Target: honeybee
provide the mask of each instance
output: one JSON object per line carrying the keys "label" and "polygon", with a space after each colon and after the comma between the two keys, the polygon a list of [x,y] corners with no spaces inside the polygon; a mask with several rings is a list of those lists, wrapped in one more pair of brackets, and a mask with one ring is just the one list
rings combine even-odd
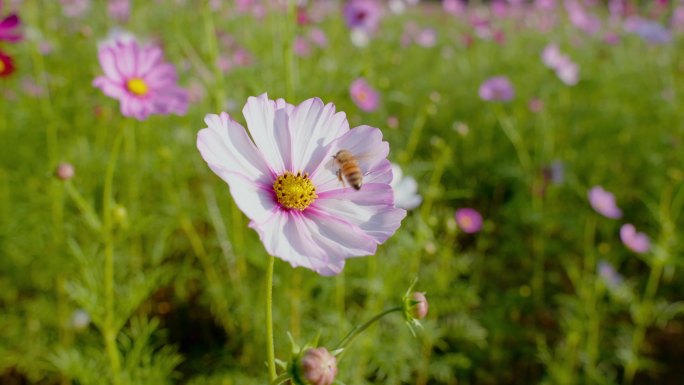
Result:
{"label": "honeybee", "polygon": [[356,190],[361,190],[363,175],[356,158],[350,151],[343,149],[337,152],[333,157],[336,164],[339,168],[336,172],[338,179],[344,184],[344,180]]}

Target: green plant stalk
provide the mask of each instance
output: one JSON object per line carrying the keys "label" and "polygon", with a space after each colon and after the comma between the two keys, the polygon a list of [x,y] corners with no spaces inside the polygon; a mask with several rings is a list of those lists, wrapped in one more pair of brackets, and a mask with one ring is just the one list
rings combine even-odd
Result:
{"label": "green plant stalk", "polygon": [[411,129],[407,142],[405,151],[402,152],[399,157],[402,163],[406,163],[412,159],[419,143],[422,132],[425,125],[427,121],[427,115],[426,106],[420,110],[417,116]]}
{"label": "green plant stalk", "polygon": [[273,287],[274,257],[269,255],[267,264],[266,285],[266,328],[267,352],[269,375],[269,381],[273,382],[277,378],[275,359],[274,337],[273,326],[272,301],[273,303]]}
{"label": "green plant stalk", "polygon": [[[365,323],[359,326],[353,328],[336,346],[333,350],[346,349],[356,337],[364,331],[374,323],[379,320],[385,316],[394,312],[404,311],[404,306],[395,306],[397,307],[390,308],[383,311],[369,320]],[[340,355],[344,354],[344,350]]]}
{"label": "green plant stalk", "polygon": [[[632,334],[631,349],[636,358],[628,363],[625,369],[625,384],[632,384],[635,375],[638,369],[638,354],[645,337],[645,333],[648,326],[648,321],[644,321],[649,317],[639,317],[634,333]],[[664,267],[663,261],[659,259],[655,259],[654,264],[650,272],[643,298],[641,302],[641,306],[651,312],[653,307],[653,300],[657,291]]]}
{"label": "green plant stalk", "polygon": [[102,332],[104,339],[107,357],[108,355],[114,385],[121,385],[120,375],[121,367],[119,354],[116,344],[116,337],[118,333],[118,328],[114,323],[115,312],[114,305],[114,247],[112,213],[112,202],[113,178],[119,152],[121,148],[124,128],[120,128],[117,132],[116,135],[106,170],[103,191],[103,231],[105,251],[104,276],[105,318]]}

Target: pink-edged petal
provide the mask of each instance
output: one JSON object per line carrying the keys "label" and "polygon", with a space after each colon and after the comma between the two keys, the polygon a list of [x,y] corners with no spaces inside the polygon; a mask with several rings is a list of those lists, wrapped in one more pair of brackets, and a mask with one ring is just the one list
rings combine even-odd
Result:
{"label": "pink-edged petal", "polygon": [[299,211],[277,210],[264,222],[259,224],[253,222],[249,225],[256,230],[268,253],[288,262],[294,267],[304,267],[325,275],[335,274],[330,271],[327,252],[314,241],[312,232],[306,222],[308,221]]}
{"label": "pink-edged petal", "polygon": [[163,52],[161,48],[157,46],[151,46],[146,48],[142,51],[140,55],[140,59],[138,71],[139,75],[144,77],[152,69],[162,62]]}
{"label": "pink-edged petal", "polygon": [[189,100],[188,92],[184,89],[183,89],[174,85],[165,88],[165,89],[156,91],[154,97],[155,112],[162,114],[167,114],[171,113],[179,115],[184,115],[187,111]]}
{"label": "pink-edged petal", "polygon": [[349,131],[349,126],[344,112],[336,112],[334,104],[330,103],[326,105],[318,98],[312,98],[301,103],[293,110],[289,117],[289,126],[293,139],[293,170],[314,173],[324,159],[328,155],[326,147],[337,138]]}
{"label": "pink-edged petal", "polygon": [[358,191],[350,188],[334,190],[319,194],[318,199],[314,202],[314,206],[317,210],[325,212],[332,216],[341,218],[355,225],[374,238],[376,242],[382,243],[396,231],[406,215],[406,211],[393,206],[393,193],[391,187],[386,184],[366,184]]}
{"label": "pink-edged petal", "polygon": [[282,100],[274,101],[269,100],[267,94],[264,93],[258,97],[249,97],[243,111],[249,131],[255,144],[261,151],[269,165],[279,174],[289,171],[297,171],[292,169],[292,143],[290,129],[288,126],[288,111],[291,107]]}
{"label": "pink-edged petal", "polygon": [[229,184],[233,196],[238,206],[255,224],[266,220],[277,207],[272,191],[273,174],[256,148],[249,138],[244,128],[236,122],[232,120],[228,114],[222,112],[221,116],[212,114],[205,117],[205,121],[208,127],[203,129],[198,133],[197,146],[203,158],[216,174]]}
{"label": "pink-edged petal", "polygon": [[120,98],[121,106],[121,111],[124,116],[132,117],[136,119],[141,121],[146,119],[150,114],[152,109],[147,100],[131,96],[128,96]]}
{"label": "pink-edged petal", "polygon": [[165,63],[157,66],[151,70],[144,76],[142,76],[143,81],[145,81],[150,88],[155,89],[162,88],[172,84],[176,84],[177,80],[177,74],[175,69],[173,65],[169,63]]}
{"label": "pink-edged petal", "polygon": [[96,78],[93,82],[93,86],[101,89],[104,94],[108,96],[113,98],[120,99],[128,96],[127,91],[122,87],[120,83],[115,82],[108,77],[102,76]]}
{"label": "pink-edged petal", "polygon": [[312,207],[306,212],[306,216],[317,226],[312,231],[315,240],[326,248],[331,262],[338,260],[343,260],[349,257],[357,257],[371,255],[376,252],[378,242],[367,232],[363,231],[351,221],[348,221],[341,217],[319,209]]}
{"label": "pink-edged petal", "polygon": [[101,66],[105,74],[105,76],[115,82],[123,82],[123,79],[120,73],[116,64],[116,53],[112,47],[107,46],[100,49],[98,53],[98,58]]}
{"label": "pink-edged petal", "polygon": [[138,51],[141,49],[136,41],[132,40],[127,42],[117,41],[115,46],[116,52],[115,58],[117,67],[119,71],[123,76],[121,77],[126,79],[138,76],[136,69]]}
{"label": "pink-edged petal", "polygon": [[5,29],[11,29],[15,28],[19,25],[20,21],[19,17],[15,14],[11,14],[4,19],[0,22],[0,30]]}

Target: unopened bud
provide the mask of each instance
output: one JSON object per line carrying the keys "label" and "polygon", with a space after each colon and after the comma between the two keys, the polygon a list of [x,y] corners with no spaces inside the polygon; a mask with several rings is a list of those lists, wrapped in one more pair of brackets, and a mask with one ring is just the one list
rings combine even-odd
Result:
{"label": "unopened bud", "polygon": [[411,297],[411,301],[418,301],[418,303],[415,303],[411,309],[411,314],[413,318],[418,320],[423,319],[427,316],[429,307],[427,299],[424,293],[418,292],[414,292]]}
{"label": "unopened bud", "polygon": [[71,179],[75,175],[75,171],[74,166],[68,163],[60,163],[57,167],[55,173],[56,177],[60,179],[65,181]]}
{"label": "unopened bud", "polygon": [[311,385],[332,385],[338,370],[337,367],[336,359],[328,350],[323,347],[312,349],[310,349],[305,352],[301,361],[302,377]]}

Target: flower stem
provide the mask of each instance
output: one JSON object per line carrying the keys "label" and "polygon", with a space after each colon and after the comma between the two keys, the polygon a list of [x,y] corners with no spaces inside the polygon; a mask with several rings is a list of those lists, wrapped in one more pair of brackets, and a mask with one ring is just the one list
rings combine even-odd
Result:
{"label": "flower stem", "polygon": [[103,232],[105,248],[104,278],[105,316],[102,333],[105,341],[105,345],[106,353],[109,359],[112,373],[112,377],[114,385],[120,385],[120,360],[119,353],[116,346],[116,336],[118,333],[118,326],[115,325],[114,318],[115,314],[114,303],[114,244],[112,226],[112,193],[114,172],[123,137],[123,128],[118,130],[114,142],[106,170],[103,191]]}
{"label": "flower stem", "polygon": [[402,306],[398,306],[385,310],[372,318],[365,323],[360,326],[354,327],[336,346],[334,350],[345,349],[353,340],[356,337],[364,331],[374,323],[386,315],[394,312],[403,311],[404,307]]}
{"label": "flower stem", "polygon": [[273,301],[272,294],[274,263],[274,257],[269,255],[267,265],[266,288],[266,317],[267,351],[269,374],[269,379],[272,383],[276,378],[276,367],[275,363],[274,340],[273,326],[272,303]]}

